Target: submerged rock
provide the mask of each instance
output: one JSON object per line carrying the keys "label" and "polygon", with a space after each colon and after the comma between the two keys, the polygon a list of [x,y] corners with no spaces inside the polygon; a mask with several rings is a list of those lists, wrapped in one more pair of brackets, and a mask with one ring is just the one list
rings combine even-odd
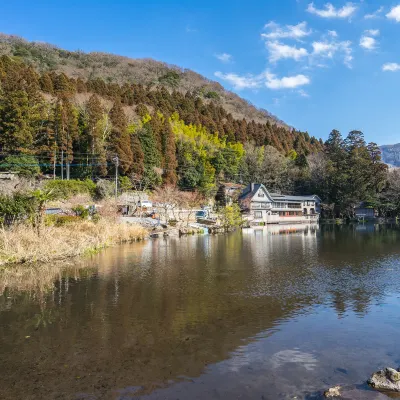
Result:
{"label": "submerged rock", "polygon": [[400,371],[392,368],[385,368],[375,373],[374,373],[368,381],[369,386],[370,385],[375,389],[395,392],[400,392]]}
{"label": "submerged rock", "polygon": [[324,392],[324,397],[328,398],[332,398],[339,397],[341,396],[340,390],[341,388],[340,386],[336,386],[332,388],[330,388]]}

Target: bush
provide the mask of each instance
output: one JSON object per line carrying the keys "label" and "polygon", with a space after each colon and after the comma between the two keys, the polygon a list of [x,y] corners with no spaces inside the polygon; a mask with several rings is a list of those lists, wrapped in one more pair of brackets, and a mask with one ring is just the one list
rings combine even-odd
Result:
{"label": "bush", "polygon": [[76,215],[82,219],[86,219],[88,218],[90,214],[90,210],[82,205],[78,205],[74,207],[73,206],[72,210]]}
{"label": "bush", "polygon": [[31,178],[35,177],[41,173],[38,161],[34,156],[26,155],[12,155],[5,158],[3,162],[0,165],[1,169],[7,171],[17,172],[21,176],[28,177],[26,178]]}
{"label": "bush", "polygon": [[93,197],[95,194],[96,188],[96,184],[92,181],[88,179],[83,181],[77,180],[54,180],[46,182],[44,189],[51,190],[54,195],[55,199],[67,199],[75,195],[82,194],[88,194]]}
{"label": "bush", "polygon": [[80,218],[76,216],[60,215],[47,215],[45,219],[45,225],[48,226],[54,226],[58,227],[63,226],[74,223],[80,220]]}
{"label": "bush", "polygon": [[0,216],[1,224],[9,225],[15,222],[23,220],[29,218],[35,214],[37,205],[35,199],[29,194],[16,193],[12,196],[0,195]]}
{"label": "bush", "polygon": [[219,94],[215,91],[211,91],[207,92],[204,96],[205,98],[218,100],[220,98]]}
{"label": "bush", "polygon": [[109,198],[115,195],[115,185],[113,182],[105,180],[101,180],[97,182],[95,189],[95,197],[100,200]]}

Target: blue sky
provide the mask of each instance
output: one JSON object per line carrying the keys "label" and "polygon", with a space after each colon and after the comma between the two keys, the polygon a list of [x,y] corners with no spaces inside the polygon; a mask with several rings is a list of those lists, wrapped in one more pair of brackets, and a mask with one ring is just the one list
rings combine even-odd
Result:
{"label": "blue sky", "polygon": [[353,129],[361,129],[368,140],[383,144],[400,143],[400,116],[399,109],[400,67],[400,0],[389,1],[363,0],[357,2],[308,0],[232,0],[174,1],[170,0],[124,1],[89,0],[85,1],[30,1],[14,0],[1,3],[0,32],[22,36],[29,40],[49,42],[70,50],[103,51],[129,56],[134,58],[149,57],[191,69],[222,84],[259,107],[266,109],[293,126],[325,140],[332,129],[338,129],[344,134]]}

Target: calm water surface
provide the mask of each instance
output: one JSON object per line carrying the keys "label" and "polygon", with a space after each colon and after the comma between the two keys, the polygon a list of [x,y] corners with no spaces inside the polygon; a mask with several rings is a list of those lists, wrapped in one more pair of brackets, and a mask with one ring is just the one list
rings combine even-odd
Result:
{"label": "calm water surface", "polygon": [[314,399],[319,391],[333,385],[362,385],[373,371],[385,365],[400,366],[400,231],[393,226],[361,226],[277,227],[239,232],[227,235],[162,239],[113,248],[94,257],[63,269],[51,267],[38,272],[0,274],[0,399],[277,399]]}

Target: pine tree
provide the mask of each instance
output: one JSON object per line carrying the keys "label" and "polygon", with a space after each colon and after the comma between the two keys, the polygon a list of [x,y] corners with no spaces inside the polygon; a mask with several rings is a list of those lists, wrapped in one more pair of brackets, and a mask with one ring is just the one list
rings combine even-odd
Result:
{"label": "pine tree", "polygon": [[127,120],[120,101],[116,101],[110,111],[110,121],[112,125],[110,140],[110,151],[119,157],[120,165],[123,172],[126,173],[130,171],[133,163],[133,156],[131,146],[130,136],[127,129]]}
{"label": "pine tree", "polygon": [[163,171],[163,180],[164,184],[169,185],[176,185],[177,181],[176,169],[177,167],[176,151],[175,136],[170,125],[169,121],[165,121],[163,132],[162,143],[162,148],[164,160]]}

